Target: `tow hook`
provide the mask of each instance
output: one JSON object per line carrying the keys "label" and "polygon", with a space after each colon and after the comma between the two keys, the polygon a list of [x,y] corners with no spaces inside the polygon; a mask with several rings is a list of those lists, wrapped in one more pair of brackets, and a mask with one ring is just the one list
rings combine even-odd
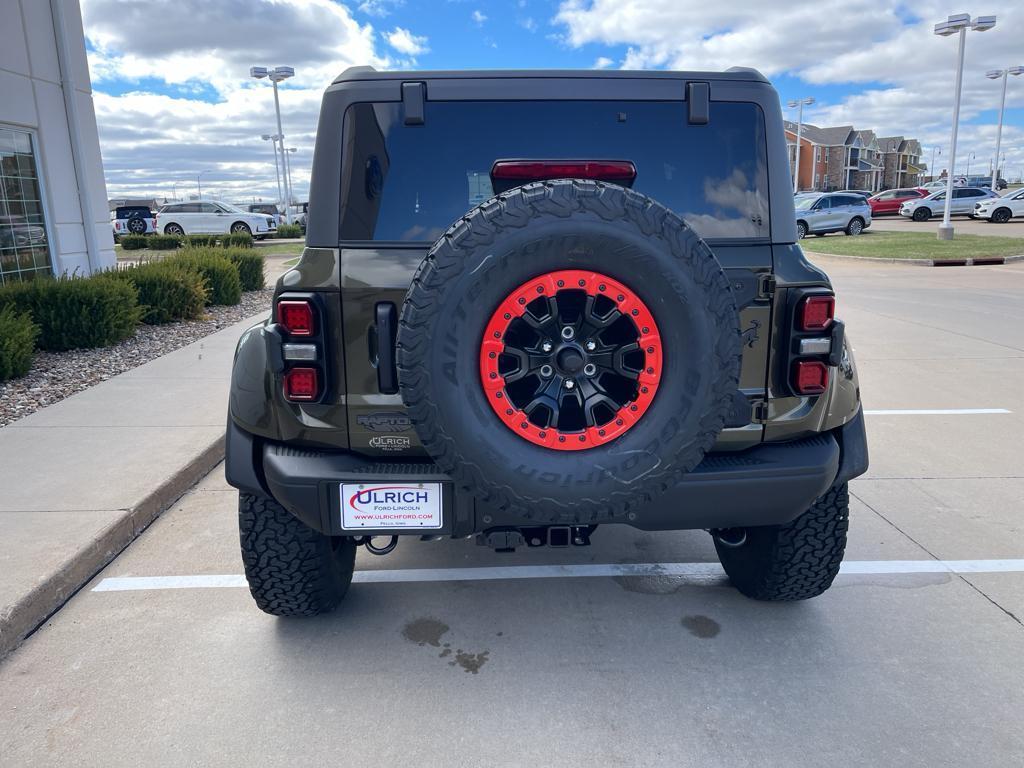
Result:
{"label": "tow hook", "polygon": [[357,546],[362,545],[369,553],[379,556],[383,556],[392,552],[397,546],[399,537],[396,535],[391,535],[388,543],[381,548],[373,544],[373,539],[380,537],[370,536],[356,537],[355,542]]}

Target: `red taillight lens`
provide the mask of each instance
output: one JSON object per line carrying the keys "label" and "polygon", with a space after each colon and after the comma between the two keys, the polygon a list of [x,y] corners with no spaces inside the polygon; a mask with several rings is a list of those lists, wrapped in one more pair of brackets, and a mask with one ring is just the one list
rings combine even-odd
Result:
{"label": "red taillight lens", "polygon": [[541,160],[499,160],[494,163],[491,172],[492,179],[527,181],[534,181],[569,178],[582,178],[618,182],[635,180],[636,174],[635,165],[630,161]]}
{"label": "red taillight lens", "polygon": [[293,300],[284,300],[277,303],[276,320],[290,336],[307,337],[314,335],[314,311],[309,301]]}
{"label": "red taillight lens", "polygon": [[315,400],[319,393],[319,387],[317,369],[306,367],[296,367],[287,371],[284,376],[284,392],[286,399],[294,401],[308,401]]}
{"label": "red taillight lens", "polygon": [[802,331],[825,331],[831,323],[834,316],[835,301],[833,296],[821,295],[814,295],[804,298],[798,307],[797,314],[797,328]]}
{"label": "red taillight lens", "polygon": [[793,388],[799,394],[821,394],[826,390],[829,382],[829,368],[821,361],[799,361],[794,364],[793,375]]}

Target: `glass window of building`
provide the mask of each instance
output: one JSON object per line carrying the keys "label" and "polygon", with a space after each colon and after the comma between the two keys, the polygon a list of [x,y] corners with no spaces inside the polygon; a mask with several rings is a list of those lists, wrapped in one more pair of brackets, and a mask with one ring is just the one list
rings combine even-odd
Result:
{"label": "glass window of building", "polygon": [[52,274],[51,254],[45,224],[37,161],[32,136],[29,132],[0,125],[0,284]]}

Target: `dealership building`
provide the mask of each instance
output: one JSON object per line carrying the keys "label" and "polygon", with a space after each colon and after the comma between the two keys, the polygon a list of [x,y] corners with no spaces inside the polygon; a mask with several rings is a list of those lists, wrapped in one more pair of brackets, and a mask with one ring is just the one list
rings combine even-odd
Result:
{"label": "dealership building", "polygon": [[77,0],[0,0],[0,284],[47,274],[88,274],[116,264],[80,10]]}

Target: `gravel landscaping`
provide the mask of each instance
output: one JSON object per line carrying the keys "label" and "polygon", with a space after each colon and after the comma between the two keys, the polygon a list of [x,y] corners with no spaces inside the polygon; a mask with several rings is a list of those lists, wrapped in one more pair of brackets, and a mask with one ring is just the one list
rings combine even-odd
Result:
{"label": "gravel landscaping", "polygon": [[35,352],[31,369],[26,376],[0,383],[0,428],[80,391],[184,346],[270,308],[273,289],[244,293],[239,305],[207,307],[206,319],[160,325],[139,325],[133,337],[110,347],[69,351],[59,353]]}

